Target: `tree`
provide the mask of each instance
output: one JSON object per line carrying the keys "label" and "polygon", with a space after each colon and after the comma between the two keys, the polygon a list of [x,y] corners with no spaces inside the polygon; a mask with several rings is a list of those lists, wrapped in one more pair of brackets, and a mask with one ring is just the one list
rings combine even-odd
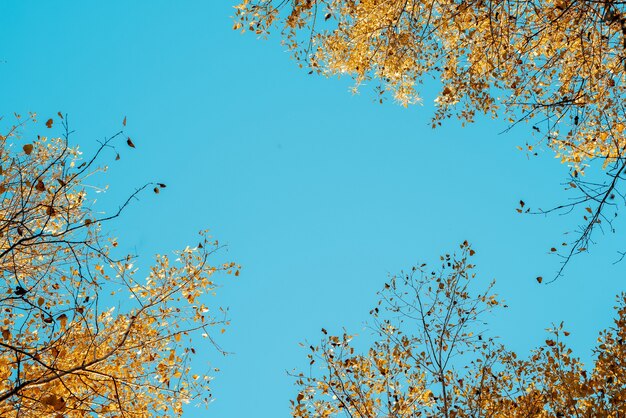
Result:
{"label": "tree", "polygon": [[[250,30],[260,35],[267,34],[272,27],[281,26],[284,41],[300,64],[319,74],[352,76],[358,85],[372,79],[378,80],[377,90],[382,100],[388,91],[401,103],[406,105],[420,101],[419,85],[429,78],[438,79],[439,95],[434,99],[437,107],[432,123],[434,127],[453,115],[466,122],[473,121],[477,113],[506,118],[512,126],[523,121],[532,122],[534,132],[562,161],[571,167],[571,178],[565,183],[580,194],[572,201],[549,210],[537,210],[536,213],[570,210],[579,206],[585,218],[578,235],[563,255],[565,265],[571,256],[589,248],[593,231],[604,224],[612,230],[613,213],[607,213],[626,201],[617,186],[626,169],[625,146],[626,113],[623,106],[626,78],[626,4],[618,1],[555,0],[507,1],[472,0],[468,1],[446,0],[243,0],[236,8],[235,29]],[[590,165],[601,165],[609,177],[599,180],[582,177]],[[526,149],[532,152],[537,144],[527,144]]]}
{"label": "tree", "polygon": [[464,242],[459,257],[447,254],[441,257],[441,267],[432,271],[425,263],[391,279],[380,293],[380,302],[370,313],[373,319],[371,326],[375,340],[368,349],[359,352],[355,337],[347,334],[333,336],[323,329],[324,337],[320,345],[310,347],[311,372],[295,374],[299,392],[291,404],[294,417],[521,417],[617,417],[626,415],[626,366],[626,294],[619,296],[615,325],[601,333],[595,353],[596,358],[593,370],[588,372],[564,342],[569,334],[561,324],[553,328],[544,345],[535,350],[528,359],[521,359],[485,333],[483,314],[503,304],[491,292],[491,284],[478,294],[473,294],[478,281],[471,263],[472,249]]}
{"label": "tree", "polygon": [[[62,139],[39,136],[32,143],[19,136],[24,124],[34,123],[34,115],[21,119],[0,140],[0,266],[3,276],[3,295],[0,299],[0,417],[82,417],[89,416],[116,417],[181,416],[184,403],[209,396],[209,376],[192,374],[191,364],[200,334],[210,339],[211,327],[227,325],[226,311],[209,309],[205,296],[215,290],[214,275],[219,272],[239,274],[234,263],[211,265],[210,258],[221,247],[203,231],[199,245],[177,252],[175,261],[164,255],[158,256],[146,276],[140,278],[132,255],[116,255],[118,242],[104,233],[102,226],[115,218],[144,190],[151,188],[157,193],[166,186],[160,183],[146,184],[131,195],[114,214],[102,215],[95,211],[86,191],[89,177],[99,171],[98,160],[107,152],[116,152],[116,142],[125,140],[129,147],[136,147],[123,130],[103,141],[93,156],[84,160],[78,149],[69,146],[67,116],[57,115],[66,132]],[[51,129],[55,120],[50,118],[45,124]]]}

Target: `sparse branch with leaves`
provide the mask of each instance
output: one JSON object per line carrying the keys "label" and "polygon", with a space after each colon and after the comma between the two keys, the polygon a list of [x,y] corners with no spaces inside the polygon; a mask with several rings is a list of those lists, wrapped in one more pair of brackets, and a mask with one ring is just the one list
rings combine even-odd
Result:
{"label": "sparse branch with leaves", "polygon": [[363,348],[365,336],[331,335],[323,328],[324,337],[319,345],[309,347],[310,372],[294,373],[298,394],[291,403],[293,417],[468,417],[576,417],[621,416],[626,413],[626,374],[624,365],[626,329],[626,295],[620,295],[616,308],[618,315],[614,326],[602,332],[596,350],[596,359],[592,369],[585,368],[566,345],[568,333],[561,324],[549,329],[545,344],[533,351],[529,359],[521,359],[494,338],[487,335],[486,314],[493,309],[504,305],[491,292],[491,284],[481,284],[471,260],[472,250],[466,242],[460,246],[460,255],[442,255],[440,268],[436,269],[423,264],[391,278],[380,293],[379,305],[371,311],[372,342]]}

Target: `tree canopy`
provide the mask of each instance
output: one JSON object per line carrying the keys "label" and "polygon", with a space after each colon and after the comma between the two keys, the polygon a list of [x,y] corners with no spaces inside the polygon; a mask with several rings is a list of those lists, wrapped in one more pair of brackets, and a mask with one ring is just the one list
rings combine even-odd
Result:
{"label": "tree canopy", "polygon": [[[181,416],[183,404],[209,399],[209,375],[192,372],[192,359],[200,336],[210,339],[217,325],[220,329],[227,324],[226,312],[208,305],[207,295],[216,291],[215,273],[222,272],[239,274],[235,263],[212,264],[211,256],[221,247],[203,231],[198,245],[179,251],[174,258],[159,254],[147,273],[139,273],[134,256],[119,253],[117,239],[108,235],[103,226],[119,215],[128,204],[146,189],[158,192],[167,185],[159,183],[143,185],[124,202],[116,213],[104,214],[96,211],[87,192],[91,175],[103,170],[97,166],[99,159],[108,154],[120,159],[116,146],[136,148],[134,142],[121,131],[102,142],[95,154],[85,158],[77,148],[69,146],[67,119],[61,114],[54,118],[66,129],[62,138],[39,136],[30,142],[19,135],[24,124],[34,124],[34,115],[21,119],[0,138],[0,265],[3,276],[3,296],[0,300],[1,315],[0,364],[0,415],[4,417],[76,417],[93,416],[112,417]],[[55,120],[49,119],[45,124],[51,129]]]}
{"label": "tree canopy", "polygon": [[590,372],[566,345],[569,334],[561,324],[550,329],[544,344],[532,352],[528,359],[520,358],[487,333],[486,314],[495,308],[506,306],[493,294],[489,283],[481,283],[471,262],[473,251],[465,241],[458,255],[443,254],[439,266],[422,264],[391,278],[380,293],[379,304],[371,311],[372,321],[367,329],[373,332],[373,342],[363,348],[364,336],[330,335],[325,329],[321,344],[309,348],[310,372],[295,374],[299,392],[291,404],[293,417],[551,417],[617,417],[626,414],[626,368],[624,362],[626,351],[626,294],[618,298],[615,324],[601,333],[595,351],[596,360]]}
{"label": "tree canopy", "polygon": [[374,78],[379,80],[381,92],[388,90],[404,105],[420,101],[419,84],[427,78],[436,77],[441,83],[434,123],[453,115],[471,122],[477,112],[509,116],[511,123],[521,118],[544,123],[546,141],[563,160],[579,166],[597,157],[611,161],[622,156],[625,117],[621,99],[624,92],[624,59],[626,24],[622,3],[610,0],[601,2],[556,0],[516,1],[393,0],[389,1],[323,0],[244,0],[237,8],[237,28],[249,29],[263,35],[273,26],[282,26],[284,39],[296,58],[314,70],[327,75],[349,74],[359,83]]}
{"label": "tree canopy", "polygon": [[[102,161],[115,161],[142,147],[126,134],[126,117],[119,132],[103,139],[92,153],[86,155],[69,141],[74,138],[65,114],[60,113],[40,124],[34,114],[21,117],[0,133],[0,266],[3,276],[0,304],[0,417],[91,417],[130,418],[182,416],[186,404],[211,402],[212,371],[198,370],[198,353],[226,354],[213,338],[229,325],[228,312],[212,302],[222,275],[239,276],[239,265],[220,259],[221,244],[203,230],[198,241],[172,255],[157,255],[151,264],[127,253],[108,227],[141,196],[163,195],[168,187],[160,182],[141,184],[109,214],[96,207],[92,191],[107,171]],[[238,0],[234,29],[266,35],[276,27],[296,60],[312,74],[352,77],[357,88],[374,83],[376,101],[392,98],[404,106],[420,103],[435,86],[433,128],[454,117],[468,124],[482,115],[506,120],[511,127],[523,122],[535,136],[524,148],[533,153],[539,143],[550,148],[571,173],[565,187],[580,193],[578,198],[549,210],[534,209],[520,199],[518,213],[579,210],[585,218],[581,231],[572,242],[555,245],[550,252],[565,248],[564,262],[590,246],[592,231],[614,222],[607,209],[626,202],[618,186],[626,171],[626,115],[622,106],[626,68],[626,3],[620,1],[546,0]],[[371,312],[366,336],[347,331],[338,334],[322,329],[322,342],[305,347],[307,370],[291,373],[297,388],[290,403],[293,417],[608,417],[626,417],[626,293],[617,297],[615,322],[599,334],[591,365],[585,365],[571,349],[563,323],[551,326],[542,344],[527,357],[519,356],[488,331],[489,313],[508,307],[494,292],[494,282],[484,282],[476,272],[473,247],[465,240],[456,253],[443,254],[437,263],[423,263],[388,278]],[[266,165],[281,165],[280,178],[305,161],[293,158],[299,151],[269,161],[255,147],[236,169],[247,183],[252,172],[264,184],[268,174],[248,165],[255,159]],[[249,305],[252,297],[265,302],[243,312],[243,316],[274,309],[285,317],[284,300],[302,301],[302,294],[282,292],[278,304],[268,299],[284,281],[261,282],[264,293],[238,299]],[[272,379],[267,372],[247,369],[241,378],[254,383],[243,390],[242,380],[235,382],[237,400],[247,401]],[[294,210],[255,212],[257,224],[297,212],[307,221],[315,211],[299,213],[300,201]],[[168,167],[189,161],[189,154],[206,156],[205,150],[185,141],[179,158],[167,158]],[[158,84],[177,67],[149,75],[143,65],[126,83],[146,77]],[[352,282],[348,292],[332,289],[340,298],[339,317],[356,298]],[[370,235],[371,225],[357,223],[363,235],[335,227],[350,243]],[[290,241],[295,250],[262,254],[283,261],[309,252]],[[240,197],[252,189],[228,188],[238,206],[251,213],[259,208],[242,203]],[[280,326],[262,324],[258,338],[276,339]],[[147,45],[137,43],[109,63],[130,63],[126,58]],[[310,222],[324,245],[323,215]],[[160,56],[183,64],[162,51],[162,38],[149,37]],[[285,182],[274,193],[261,189],[264,198],[280,192],[293,201]],[[324,275],[335,266],[321,259],[313,261]],[[46,73],[45,84],[66,88],[66,73],[61,84]],[[327,246],[339,262],[348,264],[338,247]],[[159,113],[161,119],[182,120],[190,115]],[[187,195],[196,196],[208,188],[204,180]],[[306,326],[300,317],[287,324],[302,331]],[[94,73],[98,85],[121,85],[102,81],[107,73]],[[144,87],[138,106],[161,95],[146,96]],[[382,241],[372,239],[372,254],[380,251]],[[174,147],[164,141],[160,151],[174,154]],[[23,134],[27,126],[36,127],[40,135]],[[248,247],[274,247],[264,239]],[[410,235],[412,229],[400,220],[395,224]],[[597,181],[591,167],[608,176]],[[85,67],[70,61],[62,69]],[[227,151],[238,158],[238,143]],[[176,38],[170,51],[184,44]],[[250,237],[250,223],[240,228]],[[196,172],[180,175],[187,182]],[[189,33],[204,40],[195,27]],[[252,343],[254,350],[269,340]],[[220,103],[227,113],[232,103]],[[286,275],[299,270],[286,266]]]}
{"label": "tree canopy", "polygon": [[[433,80],[439,92],[434,99],[436,108],[432,122],[433,128],[449,117],[459,117],[464,123],[473,121],[478,113],[503,118],[512,126],[523,121],[531,123],[536,139],[527,142],[524,148],[531,153],[540,142],[552,149],[560,160],[571,167],[571,177],[565,184],[579,194],[571,201],[547,210],[535,209],[535,213],[566,212],[577,206],[583,220],[578,232],[562,255],[565,265],[571,256],[590,247],[592,232],[603,224],[611,231],[615,214],[611,211],[626,202],[618,186],[626,166],[624,155],[626,115],[623,105],[626,81],[626,6],[620,1],[538,0],[529,1],[441,0],[243,0],[236,8],[234,28],[266,35],[275,27],[280,28],[283,40],[300,65],[325,76],[346,75],[355,79],[355,87],[372,80],[381,99],[390,94],[404,106],[421,101],[421,85]],[[609,177],[588,179],[583,175],[590,165],[602,166]]]}

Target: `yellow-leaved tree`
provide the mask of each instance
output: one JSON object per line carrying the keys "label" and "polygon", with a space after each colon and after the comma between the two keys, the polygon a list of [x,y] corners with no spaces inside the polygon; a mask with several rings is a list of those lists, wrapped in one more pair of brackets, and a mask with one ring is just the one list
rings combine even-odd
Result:
{"label": "yellow-leaved tree", "polygon": [[[85,159],[77,149],[68,144],[67,116],[54,116],[66,130],[62,138],[22,138],[19,133],[25,123],[34,123],[34,115],[21,119],[0,138],[0,265],[3,289],[0,299],[0,417],[117,417],[180,416],[184,404],[209,398],[209,376],[192,373],[191,363],[202,335],[210,341],[211,327],[227,325],[226,311],[207,306],[206,296],[215,290],[214,275],[219,272],[239,272],[233,263],[211,264],[211,255],[220,247],[203,232],[199,245],[179,251],[174,258],[160,254],[146,274],[138,272],[132,256],[116,254],[117,241],[103,232],[102,225],[118,216],[142,190],[153,189],[156,194],[166,185],[158,183],[143,185],[115,213],[104,215],[95,211],[87,193],[89,176],[101,170],[96,166],[103,154],[115,152],[116,146],[135,147],[122,131],[103,141],[93,156]],[[51,129],[55,120],[50,119],[45,124]]]}
{"label": "yellow-leaved tree", "polygon": [[370,312],[373,322],[369,324],[375,339],[368,348],[362,349],[357,337],[346,334],[330,335],[323,329],[324,336],[320,345],[309,347],[310,372],[295,374],[300,393],[291,402],[293,416],[299,418],[340,416],[365,418],[384,417],[537,417],[552,418],[575,417],[620,417],[626,415],[626,294],[618,297],[617,316],[614,326],[602,332],[598,340],[593,368],[589,372],[566,344],[568,333],[561,324],[553,328],[542,346],[532,352],[529,358],[522,359],[486,334],[484,314],[503,304],[491,292],[491,284],[480,284],[471,261],[473,251],[465,241],[458,256],[447,254],[441,257],[441,265],[436,267],[424,264],[391,278],[380,293],[379,305]]}
{"label": "yellow-leaved tree", "polygon": [[[609,208],[624,201],[617,182],[625,171],[626,113],[623,104],[626,81],[626,3],[619,1],[556,0],[504,1],[476,0],[242,0],[236,9],[234,29],[249,30],[261,35],[267,34],[272,27],[279,26],[285,43],[302,66],[324,75],[347,75],[353,77],[357,85],[370,80],[378,80],[377,89],[382,98],[388,92],[404,105],[420,101],[419,85],[433,78],[439,92],[435,100],[436,110],[432,123],[434,128],[444,119],[456,116],[465,122],[474,120],[477,113],[506,118],[513,125],[521,121],[531,122],[540,142],[547,144],[563,162],[571,166],[570,187],[580,192],[574,200],[553,209],[567,211],[577,205],[585,218],[578,235],[564,254],[566,264],[572,255],[588,248],[592,233],[601,223],[610,224],[614,217]],[[599,160],[608,177],[603,180],[584,180],[582,175],[593,160]],[[537,145],[526,143],[528,151]]]}

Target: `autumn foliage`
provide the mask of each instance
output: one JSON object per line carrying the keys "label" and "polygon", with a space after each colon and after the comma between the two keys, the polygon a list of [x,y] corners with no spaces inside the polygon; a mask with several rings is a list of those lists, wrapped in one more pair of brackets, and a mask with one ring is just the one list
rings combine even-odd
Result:
{"label": "autumn foliage", "polygon": [[358,84],[371,79],[379,80],[381,90],[391,90],[396,99],[405,104],[420,101],[418,85],[431,76],[437,77],[441,83],[434,123],[453,114],[470,121],[477,112],[508,115],[512,120],[544,118],[547,142],[566,161],[579,164],[599,156],[612,161],[623,154],[625,117],[622,105],[624,86],[626,19],[623,2],[613,1],[542,0],[532,1],[493,1],[317,0],[244,0],[237,8],[235,29],[248,29],[262,35],[275,26],[281,27],[285,42],[299,60],[314,70],[327,75],[351,75]]}
{"label": "autumn foliage", "polygon": [[535,350],[528,359],[521,359],[487,334],[484,323],[487,312],[504,305],[491,292],[491,284],[481,282],[474,272],[469,244],[464,243],[458,256],[447,254],[441,257],[440,267],[421,265],[391,278],[380,293],[380,303],[370,313],[374,341],[365,349],[356,335],[325,335],[320,345],[309,347],[310,372],[295,375],[299,392],[292,404],[293,417],[547,417],[618,417],[626,415],[626,294],[618,298],[617,315],[614,326],[602,332],[595,350],[596,359],[592,369],[587,369],[566,345],[568,333],[559,325],[550,330],[544,345]]}
{"label": "autumn foliage", "polygon": [[[525,208],[532,213],[569,212],[575,209],[582,219],[567,247],[558,252],[563,262],[557,278],[572,256],[589,248],[594,230],[612,231],[617,208],[626,202],[618,183],[626,170],[626,116],[623,105],[626,82],[626,5],[621,1],[544,0],[521,1],[397,0],[243,0],[236,6],[234,29],[266,35],[276,27],[281,33],[283,41],[300,65],[313,73],[354,78],[356,90],[363,84],[374,84],[380,101],[390,95],[405,106],[422,100],[423,84],[439,92],[433,97],[436,109],[432,121],[433,128],[445,119],[457,116],[464,123],[474,121],[477,114],[506,119],[511,127],[521,122],[530,122],[535,138],[518,147],[534,155],[537,145],[544,143],[569,167],[571,176],[565,184],[577,195],[569,201],[544,210]],[[604,168],[602,178],[586,179],[584,175],[592,165]]]}
{"label": "autumn foliage", "polygon": [[61,114],[45,123],[51,129],[55,121],[66,129],[62,138],[19,136],[24,124],[34,125],[34,115],[21,120],[0,138],[0,266],[3,276],[3,295],[0,299],[1,336],[0,341],[0,417],[80,417],[91,416],[114,417],[181,416],[183,404],[209,399],[209,376],[192,373],[192,359],[202,335],[210,341],[215,327],[226,325],[225,312],[208,306],[207,294],[215,291],[214,275],[219,272],[236,272],[234,263],[212,265],[209,258],[220,246],[204,232],[196,246],[179,251],[174,258],[158,255],[149,271],[139,271],[132,256],[118,253],[118,241],[106,234],[103,227],[122,212],[125,207],[144,190],[160,190],[165,184],[148,184],[141,187],[124,202],[116,213],[102,214],[95,210],[87,192],[90,177],[100,171],[98,160],[108,155],[119,159],[120,147],[128,150],[135,145],[121,132],[105,140],[92,157],[86,158],[69,144],[66,120]]}

